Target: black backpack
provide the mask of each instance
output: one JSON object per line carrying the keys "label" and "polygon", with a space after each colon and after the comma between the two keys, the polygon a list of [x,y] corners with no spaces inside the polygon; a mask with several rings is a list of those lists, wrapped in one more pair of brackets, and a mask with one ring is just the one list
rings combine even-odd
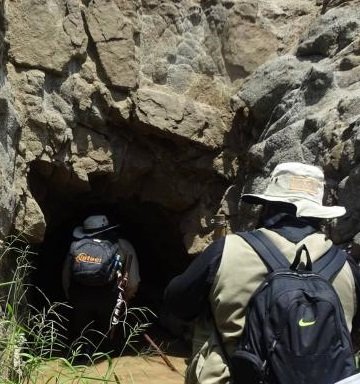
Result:
{"label": "black backpack", "polygon": [[115,280],[116,272],[121,266],[121,257],[118,252],[119,248],[118,244],[114,244],[107,240],[95,240],[91,238],[85,238],[78,241],[73,242],[71,246],[70,252],[72,256],[72,280],[83,285],[94,286],[101,286],[109,284]]}
{"label": "black backpack", "polygon": [[[343,266],[346,260],[346,253],[333,245],[325,255],[312,264],[309,253],[305,245],[299,249],[291,266],[287,259],[261,231],[253,231],[239,234],[255,249],[269,270],[269,274],[252,296],[248,305],[244,330],[232,356],[227,356],[233,383],[257,384],[261,383],[278,384],[332,384],[355,373],[356,369],[350,334],[347,327],[342,306],[338,296],[330,282]],[[306,252],[306,265],[300,261],[302,252]]]}

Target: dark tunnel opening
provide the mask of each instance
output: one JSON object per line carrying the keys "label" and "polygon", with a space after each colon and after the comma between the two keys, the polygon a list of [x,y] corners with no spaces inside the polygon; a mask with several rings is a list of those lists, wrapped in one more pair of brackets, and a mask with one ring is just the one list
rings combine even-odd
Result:
{"label": "dark tunnel opening", "polygon": [[[34,246],[36,253],[34,264],[35,268],[32,278],[33,283],[44,293],[49,302],[62,302],[66,301],[65,295],[62,288],[62,272],[63,264],[73,237],[72,232],[75,226],[81,225],[86,216],[97,214],[106,214],[111,224],[119,224],[120,236],[131,242],[135,249],[138,257],[141,279],[137,296],[133,301],[131,305],[149,307],[158,317],[157,322],[162,321],[159,317],[162,309],[162,299],[165,287],[173,276],[183,271],[190,261],[183,243],[179,225],[179,215],[166,209],[160,205],[152,202],[141,202],[136,196],[124,197],[115,196],[110,190],[103,189],[100,194],[95,187],[85,191],[75,182],[64,182],[57,174],[66,172],[63,168],[42,162],[33,162],[29,176],[29,184],[33,195],[40,207],[44,215],[46,223],[46,230],[43,242]],[[108,182],[108,175],[101,175],[95,182],[104,185]],[[45,305],[46,300],[37,299],[38,305]]]}
{"label": "dark tunnel opening", "polygon": [[64,297],[61,285],[61,274],[62,266],[72,240],[72,232],[75,226],[80,225],[88,215],[105,214],[109,219],[110,223],[119,224],[120,237],[129,240],[135,248],[139,260],[141,279],[140,294],[143,302],[154,302],[154,306],[159,300],[164,288],[172,277],[183,270],[187,264],[186,251],[183,247],[182,240],[176,230],[176,226],[169,213],[163,210],[156,204],[125,200],[120,202],[118,207],[116,204],[91,204],[84,207],[74,206],[59,202],[58,208],[70,211],[72,216],[60,222],[50,222],[47,227],[43,243],[35,248],[38,254],[35,277],[40,287],[51,301],[61,301]]}

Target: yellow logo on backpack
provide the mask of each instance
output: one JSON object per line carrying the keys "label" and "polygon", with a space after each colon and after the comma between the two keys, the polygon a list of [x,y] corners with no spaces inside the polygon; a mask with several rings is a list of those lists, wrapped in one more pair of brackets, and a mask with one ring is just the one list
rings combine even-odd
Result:
{"label": "yellow logo on backpack", "polygon": [[298,323],[300,327],[305,327],[314,325],[316,322],[316,320],[310,321],[306,321],[302,318],[301,318]]}
{"label": "yellow logo on backpack", "polygon": [[89,255],[85,253],[79,253],[75,258],[75,262],[79,263],[84,262],[86,263],[101,264],[102,260],[100,257],[94,257]]}

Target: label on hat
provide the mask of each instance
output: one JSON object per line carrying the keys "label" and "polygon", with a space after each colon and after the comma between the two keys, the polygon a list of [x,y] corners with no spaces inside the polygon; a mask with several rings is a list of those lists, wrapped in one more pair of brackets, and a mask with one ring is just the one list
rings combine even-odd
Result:
{"label": "label on hat", "polygon": [[307,193],[312,195],[315,196],[321,193],[322,184],[317,180],[313,178],[301,176],[291,176],[290,178],[289,189],[292,191]]}

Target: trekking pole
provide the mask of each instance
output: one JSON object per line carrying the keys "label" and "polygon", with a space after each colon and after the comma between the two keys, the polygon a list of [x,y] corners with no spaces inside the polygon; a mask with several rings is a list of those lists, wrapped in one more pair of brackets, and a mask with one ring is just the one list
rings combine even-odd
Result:
{"label": "trekking pole", "polygon": [[178,372],[178,370],[176,368],[167,357],[161,350],[157,345],[150,337],[147,333],[144,333],[144,336],[151,346],[154,347],[166,364],[172,371],[174,371]]}
{"label": "trekking pole", "polygon": [[[115,336],[116,328],[120,322],[120,318],[124,309],[126,313],[127,309],[127,299],[125,294],[125,290],[127,283],[130,269],[132,261],[132,256],[129,252],[126,256],[124,268],[122,274],[121,268],[117,271],[118,275],[118,289],[119,291],[111,319],[110,326],[110,339],[113,339]],[[120,242],[119,244],[119,250],[120,248]]]}
{"label": "trekking pole", "polygon": [[116,303],[113,312],[111,319],[110,326],[110,330],[109,334],[110,340],[114,340],[116,332],[116,329],[120,322],[120,318],[123,312],[123,306],[126,313],[126,302],[123,296],[123,289],[119,287],[119,291]]}
{"label": "trekking pole", "polygon": [[[114,309],[112,319],[111,321],[110,338],[113,338],[115,335],[115,331],[120,321],[121,312],[123,307],[125,307],[125,312],[127,307],[127,299],[125,294],[124,296],[126,286],[128,281],[128,277],[132,261],[132,255],[127,253],[126,257],[123,276],[121,276],[121,281],[118,286],[119,292],[117,302]],[[159,354],[169,368],[173,371],[179,372],[171,362],[152,339],[150,337],[147,333],[144,333],[144,337],[149,343]]]}
{"label": "trekking pole", "polygon": [[[121,311],[122,307],[125,306],[125,311],[126,309],[126,302],[123,297],[122,293],[123,289],[120,289],[118,298],[117,303],[115,307],[110,332],[110,338],[113,339],[115,335],[115,331],[117,326],[120,321]],[[159,354],[169,368],[173,371],[174,371],[178,372],[174,365],[171,362],[162,351],[158,345],[153,341],[147,333],[144,333],[144,337],[149,343]]]}

